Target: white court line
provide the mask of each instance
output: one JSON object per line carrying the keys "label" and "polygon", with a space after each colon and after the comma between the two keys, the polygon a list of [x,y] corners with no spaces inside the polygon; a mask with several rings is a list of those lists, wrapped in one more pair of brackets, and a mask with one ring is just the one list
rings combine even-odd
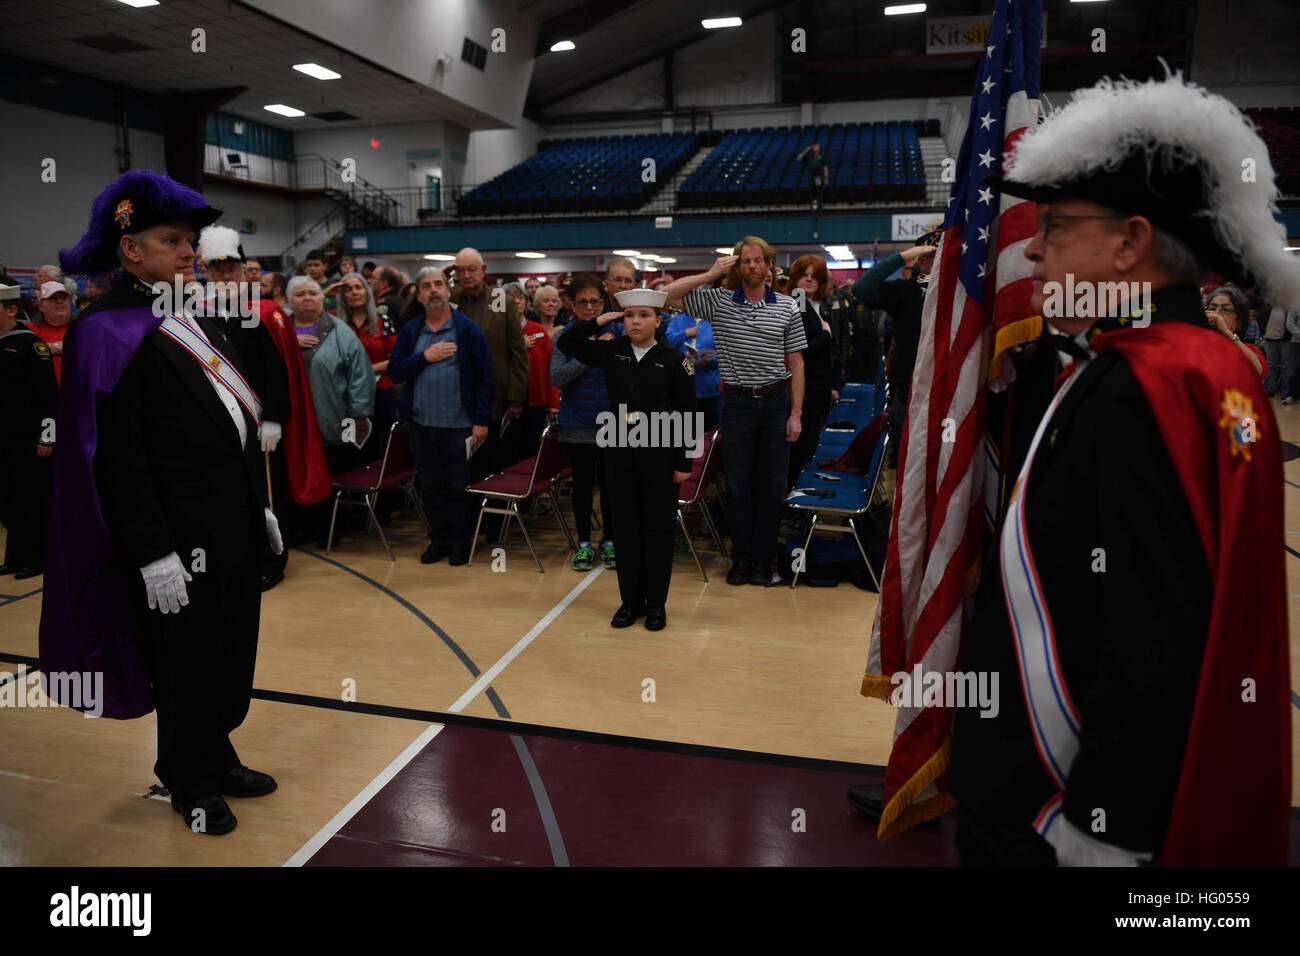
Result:
{"label": "white court line", "polygon": [[585,589],[605,570],[604,566],[598,566],[593,572],[585,575],[583,581],[576,586],[509,650],[493,665],[478,678],[475,682],[448,710],[453,713],[459,713],[476,697],[491,684],[494,679]]}
{"label": "white court line", "polygon": [[[319,851],[381,789],[389,782],[431,741],[445,728],[445,724],[433,724],[426,728],[416,740],[369,783],[337,814],[284,863],[283,867],[300,867]],[[450,713],[459,713],[475,699],[562,611],[606,569],[598,565],[490,668],[482,674],[460,698],[446,710]]]}
{"label": "white court line", "polygon": [[319,851],[374,795],[394,777],[433,739],[446,727],[442,724],[435,724],[427,727],[412,744],[369,783],[337,814],[284,863],[283,867],[300,867]]}

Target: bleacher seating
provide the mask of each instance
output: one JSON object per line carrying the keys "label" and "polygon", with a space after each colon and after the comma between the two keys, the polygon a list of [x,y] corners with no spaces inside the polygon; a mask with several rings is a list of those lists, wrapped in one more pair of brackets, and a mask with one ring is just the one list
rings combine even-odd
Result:
{"label": "bleacher seating", "polygon": [[[643,205],[687,163],[699,146],[700,135],[692,133],[651,134],[596,137],[542,141],[535,155],[461,197],[458,204],[459,215],[506,213],[576,212],[588,210],[633,210]],[[655,159],[655,179],[651,183],[643,180],[643,160],[648,157]]]}
{"label": "bleacher seating", "polygon": [[679,208],[806,203],[808,198],[808,179],[805,167],[795,157],[814,141],[820,142],[830,173],[823,192],[823,202],[923,201],[925,197],[925,176],[918,136],[939,134],[938,120],[908,122],[885,122],[735,130],[724,133],[718,146],[678,189]]}
{"label": "bleacher seating", "polygon": [[1300,111],[1293,107],[1280,108],[1251,108],[1244,111],[1255,124],[1269,151],[1270,159],[1275,171],[1278,188],[1283,196],[1293,197],[1300,195]]}

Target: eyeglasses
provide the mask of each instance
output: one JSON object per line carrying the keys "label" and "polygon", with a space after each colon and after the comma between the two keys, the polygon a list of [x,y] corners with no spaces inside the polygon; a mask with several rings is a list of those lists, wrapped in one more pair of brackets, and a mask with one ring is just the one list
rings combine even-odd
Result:
{"label": "eyeglasses", "polygon": [[1047,239],[1060,230],[1054,228],[1058,222],[1065,220],[1117,220],[1127,218],[1112,214],[1102,215],[1049,214],[1040,215],[1039,220],[1038,236]]}
{"label": "eyeglasses", "polygon": [[588,307],[602,305],[602,300],[598,298],[584,298],[574,300],[575,305],[587,306]]}

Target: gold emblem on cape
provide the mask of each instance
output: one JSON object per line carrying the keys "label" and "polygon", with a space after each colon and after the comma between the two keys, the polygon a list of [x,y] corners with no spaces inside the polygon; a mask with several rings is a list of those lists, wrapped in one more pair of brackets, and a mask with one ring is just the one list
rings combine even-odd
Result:
{"label": "gold emblem on cape", "polygon": [[32,344],[34,351],[40,358],[50,358],[52,352],[44,341],[38,341]]}
{"label": "gold emblem on cape", "polygon": [[1255,415],[1252,398],[1236,389],[1225,389],[1221,403],[1222,414],[1217,424],[1228,431],[1231,443],[1230,452],[1233,459],[1239,455],[1247,462],[1251,462],[1251,446],[1257,439],[1259,431],[1259,422]]}
{"label": "gold emblem on cape", "polygon": [[214,355],[208,359],[208,363],[214,371],[220,370],[222,366],[221,360],[218,356]]}
{"label": "gold emblem on cape", "polygon": [[114,217],[120,228],[124,229],[130,225],[130,217],[133,212],[133,205],[129,199],[123,199],[116,207]]}

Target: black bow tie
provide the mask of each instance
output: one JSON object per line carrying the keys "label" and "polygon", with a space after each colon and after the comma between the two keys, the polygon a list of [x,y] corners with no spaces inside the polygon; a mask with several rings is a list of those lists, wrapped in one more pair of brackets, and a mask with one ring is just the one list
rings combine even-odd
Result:
{"label": "black bow tie", "polygon": [[1030,343],[1053,349],[1070,355],[1073,360],[1088,360],[1089,352],[1072,337],[1060,334],[1044,333]]}

